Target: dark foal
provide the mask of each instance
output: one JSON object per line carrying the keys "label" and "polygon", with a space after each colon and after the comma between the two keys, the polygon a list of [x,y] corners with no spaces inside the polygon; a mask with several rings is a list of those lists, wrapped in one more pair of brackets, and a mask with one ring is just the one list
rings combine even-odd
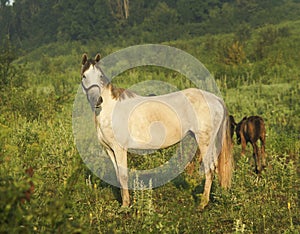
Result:
{"label": "dark foal", "polygon": [[[239,123],[235,123],[234,118],[230,118],[230,122],[231,124],[236,126],[236,128],[237,144],[241,144],[242,146],[242,156],[243,154],[244,156],[247,143],[250,142],[253,148],[253,155],[255,162],[255,167],[256,173],[260,173],[265,166],[266,166],[265,149],[265,143],[266,133],[264,121],[261,117],[257,116],[251,116],[249,117],[244,117]],[[261,144],[261,151],[257,145],[258,138],[260,140]]]}

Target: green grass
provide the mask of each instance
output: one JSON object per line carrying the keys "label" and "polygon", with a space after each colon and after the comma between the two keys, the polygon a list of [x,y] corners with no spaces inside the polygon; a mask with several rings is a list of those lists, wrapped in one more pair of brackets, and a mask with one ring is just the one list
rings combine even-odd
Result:
{"label": "green grass", "polygon": [[[83,164],[73,142],[70,116],[71,106],[67,106],[64,110],[50,120],[28,121],[20,116],[13,122],[1,119],[1,187],[2,231],[8,230],[18,232],[38,232],[43,233],[54,232],[103,232],[130,233],[134,231],[139,233],[150,232],[177,233],[206,232],[227,233],[239,232],[252,233],[299,232],[299,202],[298,198],[299,178],[299,140],[296,132],[292,131],[294,127],[299,128],[299,122],[290,121],[299,110],[291,108],[289,99],[284,98],[284,93],[298,86],[291,84],[280,84],[271,86],[257,85],[228,90],[224,96],[231,113],[238,113],[236,117],[258,113],[266,119],[267,129],[267,152],[268,166],[259,178],[253,171],[253,162],[250,145],[246,157],[239,157],[240,147],[235,145],[234,152],[236,164],[232,189],[227,192],[221,190],[215,181],[213,186],[210,205],[202,212],[196,211],[203,184],[201,177],[195,171],[192,176],[185,172],[173,181],[161,187],[151,190],[131,192],[134,203],[129,210],[120,210],[120,198],[117,189],[106,184],[92,174]],[[36,185],[30,201],[22,205],[19,201],[28,186],[29,179]],[[28,178],[24,172],[27,167],[34,167],[34,178]],[[300,96],[292,96],[292,100],[296,103]],[[259,96],[255,95],[257,89],[261,89]],[[143,164],[151,165],[150,159]]]}

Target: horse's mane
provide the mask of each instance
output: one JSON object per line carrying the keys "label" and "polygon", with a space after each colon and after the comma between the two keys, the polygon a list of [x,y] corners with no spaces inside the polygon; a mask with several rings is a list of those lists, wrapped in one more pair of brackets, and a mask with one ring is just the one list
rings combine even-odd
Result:
{"label": "horse's mane", "polygon": [[88,59],[82,66],[81,71],[81,75],[91,66],[89,65],[94,65],[95,66],[96,65],[96,61],[93,59]]}
{"label": "horse's mane", "polygon": [[108,86],[111,91],[112,97],[114,99],[118,100],[122,100],[128,98],[132,98],[136,96],[135,93],[134,93],[131,91],[123,88],[119,88],[114,86],[110,83],[109,82]]}

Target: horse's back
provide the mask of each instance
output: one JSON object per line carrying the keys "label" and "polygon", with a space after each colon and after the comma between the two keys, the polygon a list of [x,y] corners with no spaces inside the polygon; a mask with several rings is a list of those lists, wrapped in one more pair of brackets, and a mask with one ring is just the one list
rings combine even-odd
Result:
{"label": "horse's back", "polygon": [[202,117],[205,115],[211,115],[208,117],[212,117],[216,114],[221,114],[222,117],[223,115],[225,110],[225,106],[222,100],[214,94],[203,90],[192,88],[184,90],[182,92],[187,98],[190,102],[194,108],[201,116]]}
{"label": "horse's back", "polygon": [[253,142],[256,142],[260,137],[264,138],[266,133],[264,121],[262,117],[258,116],[251,116],[247,118],[246,126],[247,132],[245,133],[249,136],[249,140]]}

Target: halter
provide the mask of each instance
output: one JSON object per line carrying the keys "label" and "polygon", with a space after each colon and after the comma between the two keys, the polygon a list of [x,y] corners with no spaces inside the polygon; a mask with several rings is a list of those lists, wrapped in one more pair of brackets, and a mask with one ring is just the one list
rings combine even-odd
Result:
{"label": "halter", "polygon": [[85,87],[85,86],[81,80],[81,85],[85,92],[86,94],[91,88],[96,87],[98,87],[101,91],[101,86],[97,84],[94,84],[88,87],[89,88]]}

